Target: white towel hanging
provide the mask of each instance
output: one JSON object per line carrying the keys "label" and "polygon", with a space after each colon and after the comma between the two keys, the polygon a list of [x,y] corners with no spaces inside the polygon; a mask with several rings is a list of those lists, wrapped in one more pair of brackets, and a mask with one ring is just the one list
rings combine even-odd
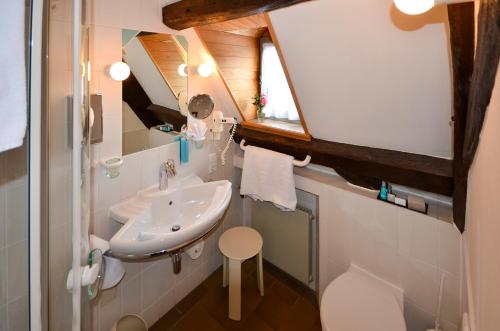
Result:
{"label": "white towel hanging", "polygon": [[0,31],[4,31],[3,38],[3,47],[0,47],[0,152],[15,148],[22,145],[27,125],[27,106],[25,48],[26,43],[25,36],[25,1],[10,1],[3,6],[0,12]]}
{"label": "white towel hanging", "polygon": [[263,201],[269,201],[275,204],[279,208],[283,210],[295,210],[297,201],[293,171],[293,157],[288,155],[252,146],[246,146],[240,192],[240,194],[247,195],[256,200]]}

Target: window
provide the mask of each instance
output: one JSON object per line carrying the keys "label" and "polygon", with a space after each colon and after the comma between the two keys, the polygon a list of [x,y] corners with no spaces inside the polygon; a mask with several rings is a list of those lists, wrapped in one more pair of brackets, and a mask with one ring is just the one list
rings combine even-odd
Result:
{"label": "window", "polygon": [[261,44],[262,49],[261,60],[261,93],[264,93],[267,97],[267,105],[264,109],[266,117],[281,120],[298,121],[300,120],[298,112],[291,92],[276,48],[271,41],[264,39]]}

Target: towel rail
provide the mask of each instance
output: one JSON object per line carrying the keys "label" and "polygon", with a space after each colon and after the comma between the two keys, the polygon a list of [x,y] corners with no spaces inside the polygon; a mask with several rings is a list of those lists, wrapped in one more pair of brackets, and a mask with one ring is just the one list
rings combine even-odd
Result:
{"label": "towel rail", "polygon": [[[310,162],[311,160],[311,156],[309,155],[307,155],[304,161],[299,161],[295,160],[293,161],[293,165],[299,167],[303,167],[307,166]],[[245,143],[246,142],[245,139],[241,139],[240,146],[240,147],[244,152],[246,148]]]}

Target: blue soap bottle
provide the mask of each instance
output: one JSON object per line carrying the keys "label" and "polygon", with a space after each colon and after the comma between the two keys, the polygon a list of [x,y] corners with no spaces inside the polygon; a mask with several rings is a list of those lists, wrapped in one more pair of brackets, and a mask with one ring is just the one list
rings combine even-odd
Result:
{"label": "blue soap bottle", "polygon": [[386,201],[387,201],[388,196],[388,192],[387,185],[385,181],[382,181],[382,183],[380,191],[380,199]]}
{"label": "blue soap bottle", "polygon": [[180,140],[180,160],[181,164],[185,164],[189,162],[189,142],[188,140],[185,136],[181,136],[179,140]]}

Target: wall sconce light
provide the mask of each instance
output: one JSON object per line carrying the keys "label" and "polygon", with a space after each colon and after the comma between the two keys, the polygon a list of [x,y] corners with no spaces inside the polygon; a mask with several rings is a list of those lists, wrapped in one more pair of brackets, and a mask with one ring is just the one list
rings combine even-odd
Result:
{"label": "wall sconce light", "polygon": [[203,63],[199,65],[197,69],[199,75],[206,78],[207,77],[209,77],[213,72],[213,68],[212,64],[208,63]]}
{"label": "wall sconce light", "polygon": [[119,61],[112,64],[109,71],[110,75],[114,80],[118,81],[122,81],[128,78],[130,74],[130,68],[126,63]]}
{"label": "wall sconce light", "polygon": [[474,0],[394,0],[395,6],[402,12],[409,15],[417,15],[422,14],[428,11],[434,7],[439,5],[459,3],[467,2],[471,2]]}
{"label": "wall sconce light", "polygon": [[186,77],[188,76],[187,65],[188,64],[182,63],[184,64],[180,64],[177,71],[178,71],[178,74],[182,77]]}

